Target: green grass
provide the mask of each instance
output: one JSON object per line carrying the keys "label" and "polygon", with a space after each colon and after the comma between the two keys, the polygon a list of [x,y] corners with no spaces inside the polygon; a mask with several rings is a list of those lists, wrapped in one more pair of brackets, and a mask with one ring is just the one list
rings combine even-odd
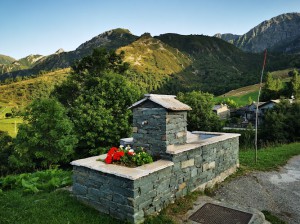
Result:
{"label": "green grass", "polygon": [[[0,107],[6,106],[11,107],[22,108],[29,104],[34,98],[47,97],[53,89],[55,85],[59,84],[70,74],[70,69],[66,68],[52,72],[49,72],[34,78],[30,78],[16,82],[4,85],[0,85]],[[1,113],[1,107],[0,110]]]}
{"label": "green grass", "polygon": [[[218,96],[214,98],[214,102],[218,103],[227,98],[234,100],[239,106],[244,106],[248,104],[248,100],[250,96],[251,97],[253,101],[257,101],[258,92],[259,88],[259,84],[254,84],[256,85],[251,85],[232,90],[222,95]],[[274,78],[278,78],[282,80],[284,82],[289,82],[291,79],[288,74],[289,72],[293,70],[293,68],[287,68],[289,69],[280,70],[271,72],[271,73]]]}
{"label": "green grass", "polygon": [[[8,132],[9,135],[13,137],[15,137],[17,133],[18,129],[18,125],[22,123],[23,123],[23,122],[22,118],[9,118],[7,119],[0,119],[0,131],[4,131]],[[15,126],[15,121],[16,123],[16,127]],[[15,131],[15,127],[16,129]]]}
{"label": "green grass", "polygon": [[265,210],[261,212],[265,215],[266,220],[272,223],[273,224],[285,224],[287,223],[283,221],[277,217],[272,214],[271,212],[267,211],[266,212]]}
{"label": "green grass", "polygon": [[244,106],[249,104],[249,98],[250,96],[253,101],[257,101],[258,91],[254,91],[256,92],[250,92],[243,95],[237,96],[228,96],[225,94],[224,93],[225,97],[223,96],[219,96],[214,98],[214,102],[221,102],[223,100],[228,99],[228,98],[233,100],[240,106]]}
{"label": "green grass", "polygon": [[294,68],[287,68],[289,69],[280,70],[271,72],[271,76],[272,74],[273,78],[277,79],[275,78],[279,78],[283,80],[289,78],[290,78],[288,74],[290,72],[294,70]]}
{"label": "green grass", "polygon": [[249,104],[249,97],[251,97],[253,101],[256,101],[257,99],[259,88],[259,84],[254,84],[256,85],[252,85],[239,88],[228,92],[222,95],[215,97],[214,98],[214,102],[217,103],[229,98],[229,99],[233,100],[240,106],[244,106]]}
{"label": "green grass", "polygon": [[19,223],[26,224],[59,224],[66,223],[75,224],[79,223],[98,224],[116,224],[123,223],[112,218],[107,215],[101,214],[97,211],[81,204],[75,198],[71,196],[69,192],[60,190],[49,193],[41,193],[24,195],[21,191],[15,190],[9,190],[11,191],[6,191],[0,194],[0,224],[15,224]]}
{"label": "green grass", "polygon": [[[24,195],[21,190],[10,190],[0,193],[0,224],[12,223],[33,224],[43,223],[48,224],[72,223],[107,224],[122,223],[121,221],[113,219],[107,215],[101,213],[78,202],[69,192],[61,190],[47,193],[28,194]],[[248,170],[257,170],[264,171],[278,169],[278,167],[284,165],[292,156],[300,154],[300,143],[294,143],[263,149],[258,151],[258,164],[254,163],[254,150],[240,151],[240,164]],[[183,198],[176,200],[174,204],[171,204],[161,212],[158,216],[150,217],[144,222],[147,224],[171,224],[175,222],[176,217],[185,214],[188,210],[192,208],[194,201],[203,193],[197,192],[193,192]],[[280,224],[284,222],[271,214],[264,213],[269,221]]]}
{"label": "green grass", "polygon": [[198,191],[194,191],[185,196],[185,197],[178,199],[173,203],[169,205],[164,209],[160,212],[160,214],[156,216],[148,217],[145,222],[145,224],[171,224],[176,223],[176,218],[177,216],[181,216],[185,214],[191,209],[193,208],[193,204],[197,199],[199,196],[205,194],[202,192]]}
{"label": "green grass", "polygon": [[255,156],[255,152],[254,150],[250,150],[240,151],[240,164],[246,168],[248,170],[254,170],[263,171],[276,170],[281,166],[285,165],[290,158],[296,155],[300,155],[300,143],[293,143],[289,144],[279,146],[267,148],[259,150],[258,151],[258,160],[256,164],[254,160]]}

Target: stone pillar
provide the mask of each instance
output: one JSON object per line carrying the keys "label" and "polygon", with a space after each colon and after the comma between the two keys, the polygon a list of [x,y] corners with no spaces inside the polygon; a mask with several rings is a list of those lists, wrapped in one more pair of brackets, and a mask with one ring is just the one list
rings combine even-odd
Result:
{"label": "stone pillar", "polygon": [[168,146],[172,145],[185,144],[187,139],[187,111],[174,111],[167,109],[160,105],[149,100],[147,100],[137,106],[133,108],[133,148],[142,147],[156,158],[163,158]]}
{"label": "stone pillar", "polygon": [[150,153],[155,157],[160,157],[166,150],[167,145],[166,128],[166,112],[167,112],[164,108],[160,107],[155,107],[156,105],[152,103],[148,103],[148,107],[138,107],[133,109],[133,148],[142,147]]}

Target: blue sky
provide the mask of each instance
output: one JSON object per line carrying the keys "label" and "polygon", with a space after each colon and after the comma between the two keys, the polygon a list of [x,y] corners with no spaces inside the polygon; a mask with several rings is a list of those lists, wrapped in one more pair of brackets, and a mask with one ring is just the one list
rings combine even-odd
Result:
{"label": "blue sky", "polygon": [[17,59],[32,54],[38,54],[47,55],[53,53],[60,47],[67,51],[76,49],[80,44],[105,31],[115,28],[126,28],[136,35],[140,35],[145,32],[150,32],[153,36],[165,33],[194,34],[214,35],[216,33],[228,33],[243,34],[263,21],[283,13],[292,12],[300,12],[300,0],[294,0],[0,0],[0,54],[8,55]]}

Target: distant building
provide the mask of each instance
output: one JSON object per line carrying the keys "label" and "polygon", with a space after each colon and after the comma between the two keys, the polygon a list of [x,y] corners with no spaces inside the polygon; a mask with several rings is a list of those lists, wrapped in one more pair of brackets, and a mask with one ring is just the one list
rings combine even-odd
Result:
{"label": "distant building", "polygon": [[258,103],[254,102],[250,105],[246,107],[248,108],[245,110],[245,113],[244,118],[246,122],[247,120],[249,124],[250,123],[255,124],[256,114],[256,110],[258,104],[258,125],[259,124],[261,123],[261,119],[263,115],[263,113],[266,111],[262,112],[260,108],[260,107],[266,103],[267,102],[260,102],[257,104]]}
{"label": "distant building", "polygon": [[272,109],[276,104],[280,103],[280,100],[278,99],[276,100],[271,100],[262,104],[259,105],[259,109],[262,114],[266,114],[265,113],[268,109]]}
{"label": "distant building", "polygon": [[230,117],[230,110],[226,104],[221,104],[217,105],[214,105],[213,109],[213,113],[214,112],[222,119],[226,119]]}
{"label": "distant building", "polygon": [[[272,100],[265,102],[259,102],[258,107],[258,125],[260,125],[265,114],[268,110],[273,109],[273,108],[275,105],[280,103],[280,99],[275,99],[277,100]],[[243,116],[244,120],[249,122],[250,123],[255,124],[256,115],[256,111],[257,103],[256,104],[255,102],[248,106],[247,105],[247,109],[245,111],[245,115]],[[292,100],[289,99],[290,103],[292,103]],[[244,106],[243,108],[245,108]]]}
{"label": "distant building", "polygon": [[[273,109],[276,104],[280,103],[281,99],[275,99],[277,100],[272,100],[265,102],[259,102],[259,105],[258,103],[254,102],[250,105],[241,107],[236,109],[232,109],[230,112],[230,122],[232,123],[226,124],[231,127],[246,128],[250,123],[254,126],[255,126],[256,114],[256,110],[258,104],[258,125],[259,125],[263,122],[263,118],[268,110],[269,110]],[[288,99],[289,103],[293,103],[293,99]]]}

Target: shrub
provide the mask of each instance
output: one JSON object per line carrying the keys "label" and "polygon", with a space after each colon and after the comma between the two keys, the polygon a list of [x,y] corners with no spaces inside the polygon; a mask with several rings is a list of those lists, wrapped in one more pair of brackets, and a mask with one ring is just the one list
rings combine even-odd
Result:
{"label": "shrub", "polygon": [[12,117],[12,113],[5,113],[5,117],[7,118]]}
{"label": "shrub", "polygon": [[214,105],[213,100],[213,95],[208,93],[204,93],[199,91],[192,91],[194,92],[184,93],[179,93],[178,96],[178,100],[179,100],[185,103],[191,107],[192,109],[193,110],[189,111],[187,117],[188,129],[192,131],[200,130],[203,131],[220,131],[222,127],[222,123],[219,117],[212,110]]}
{"label": "shrub", "polygon": [[50,191],[55,189],[66,186],[71,185],[71,172],[62,170],[55,167],[55,168],[42,171],[38,171],[33,173],[25,173],[17,175],[10,175],[0,179],[0,189],[5,190],[14,189],[18,188],[23,190],[23,192],[30,193],[36,193],[40,191]]}
{"label": "shrub", "polygon": [[261,138],[266,142],[271,142],[284,143],[298,141],[300,140],[300,103],[297,102],[290,104],[289,101],[282,101],[272,109],[268,111],[265,115],[261,129]]}
{"label": "shrub", "polygon": [[35,168],[44,167],[48,168],[53,164],[70,161],[73,153],[73,149],[78,140],[73,133],[73,125],[67,116],[66,111],[62,105],[54,99],[40,99],[38,100],[34,100],[27,108],[24,118],[24,124],[20,125],[19,131],[16,137],[15,144],[15,153],[10,157],[10,161],[14,166],[22,168]]}
{"label": "shrub", "polygon": [[11,156],[13,152],[13,140],[11,136],[6,132],[0,131],[0,176],[6,175],[12,171],[12,168],[9,163],[9,156]]}

